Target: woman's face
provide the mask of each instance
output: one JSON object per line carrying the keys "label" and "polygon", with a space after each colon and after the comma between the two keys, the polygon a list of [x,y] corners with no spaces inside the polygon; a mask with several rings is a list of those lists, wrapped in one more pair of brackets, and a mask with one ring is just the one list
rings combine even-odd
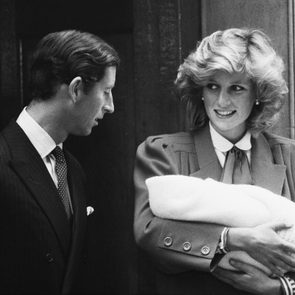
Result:
{"label": "woman's face", "polygon": [[231,74],[221,71],[217,71],[203,88],[204,105],[205,105],[206,112],[214,128],[223,136],[232,142],[238,141],[244,134],[246,130],[246,121],[250,114],[255,101],[254,86],[246,74],[238,73]]}

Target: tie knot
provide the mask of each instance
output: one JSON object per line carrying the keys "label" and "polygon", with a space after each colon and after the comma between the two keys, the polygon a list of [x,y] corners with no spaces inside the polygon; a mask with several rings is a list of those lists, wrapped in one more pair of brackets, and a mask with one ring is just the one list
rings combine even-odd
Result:
{"label": "tie knot", "polygon": [[59,146],[56,146],[52,152],[52,153],[56,159],[57,162],[60,163],[65,163],[65,159],[64,154],[62,150]]}
{"label": "tie knot", "polygon": [[244,150],[239,149],[239,148],[234,145],[230,151],[230,153],[233,153],[238,160],[240,160],[246,155]]}

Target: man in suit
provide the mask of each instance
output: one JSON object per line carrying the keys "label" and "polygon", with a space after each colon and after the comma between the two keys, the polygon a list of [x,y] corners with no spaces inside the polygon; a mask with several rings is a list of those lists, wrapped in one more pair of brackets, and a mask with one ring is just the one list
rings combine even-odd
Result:
{"label": "man in suit", "polygon": [[112,113],[114,109],[112,91],[115,84],[116,69],[119,64],[118,54],[111,46],[96,36],[88,33],[72,30],[48,34],[39,43],[33,57],[31,76],[32,102],[21,112],[16,121],[11,122],[0,134],[0,198],[1,202],[0,223],[0,293],[10,293],[67,294],[75,291],[73,287],[79,265],[82,260],[83,244],[86,227],[86,198],[84,188],[84,174],[77,160],[68,152],[63,150],[63,143],[69,135],[89,135],[92,129],[106,113]]}

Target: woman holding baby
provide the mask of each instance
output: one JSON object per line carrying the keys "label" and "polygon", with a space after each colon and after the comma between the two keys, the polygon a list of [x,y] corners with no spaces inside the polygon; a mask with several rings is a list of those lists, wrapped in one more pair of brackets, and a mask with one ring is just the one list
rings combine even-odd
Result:
{"label": "woman holding baby", "polygon": [[[209,178],[226,183],[255,185],[269,190],[292,200],[295,196],[295,141],[270,134],[266,130],[276,122],[288,90],[283,76],[284,64],[273,48],[270,40],[262,31],[253,29],[229,29],[224,31],[218,31],[203,39],[180,66],[175,84],[181,99],[185,101],[191,126],[191,131],[148,137],[138,148],[136,158],[134,175],[135,191],[135,208],[134,231],[137,244],[146,251],[154,261],[158,270],[155,275],[157,294],[192,294],[199,295],[262,294],[291,294],[295,293],[295,255],[295,245],[283,239],[278,235],[278,231],[290,228],[291,225],[281,221],[274,221],[251,227],[228,227],[222,224],[159,218],[150,209],[146,179],[153,176],[170,175],[184,175],[204,179]],[[238,258],[230,261],[234,269],[223,269],[218,264],[223,255],[235,250],[243,251],[270,270],[270,275]],[[223,192],[215,191],[221,198]]]}

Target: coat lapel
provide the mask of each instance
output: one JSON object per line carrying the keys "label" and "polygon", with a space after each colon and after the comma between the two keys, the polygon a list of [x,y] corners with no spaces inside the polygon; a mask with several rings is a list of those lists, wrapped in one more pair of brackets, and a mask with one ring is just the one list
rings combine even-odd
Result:
{"label": "coat lapel", "polygon": [[12,157],[10,163],[11,168],[17,173],[21,180],[31,193],[33,198],[34,198],[47,217],[55,232],[66,257],[70,240],[70,235],[69,224],[61,201],[59,198],[57,190],[51,177],[47,170],[43,161],[29,140],[19,126],[13,121],[3,132],[8,144],[10,147]]}
{"label": "coat lapel", "polygon": [[282,194],[283,185],[286,173],[286,166],[284,165],[274,164],[273,160],[273,156],[269,145],[266,139],[263,134],[260,134],[257,139],[252,137],[251,168],[251,171],[254,184],[268,189],[277,194]]}
{"label": "coat lapel", "polygon": [[[261,134],[256,138],[252,137],[251,144],[252,142],[251,159],[251,171],[253,180],[253,184],[266,188],[277,194],[282,194],[282,192],[285,176],[286,166],[284,165],[274,164],[273,157],[269,144],[263,134]],[[222,169],[214,149],[209,128],[209,124],[207,126],[199,130],[194,133],[194,142],[198,158],[199,170],[189,175],[192,176],[204,179],[208,177],[218,181],[220,180]]]}
{"label": "coat lapel", "polygon": [[209,124],[207,126],[197,131],[194,135],[194,142],[197,154],[198,162],[199,166],[199,170],[189,175],[192,176],[204,179],[208,177],[218,181],[220,180],[222,168],[221,167],[214,149],[209,129]]}

